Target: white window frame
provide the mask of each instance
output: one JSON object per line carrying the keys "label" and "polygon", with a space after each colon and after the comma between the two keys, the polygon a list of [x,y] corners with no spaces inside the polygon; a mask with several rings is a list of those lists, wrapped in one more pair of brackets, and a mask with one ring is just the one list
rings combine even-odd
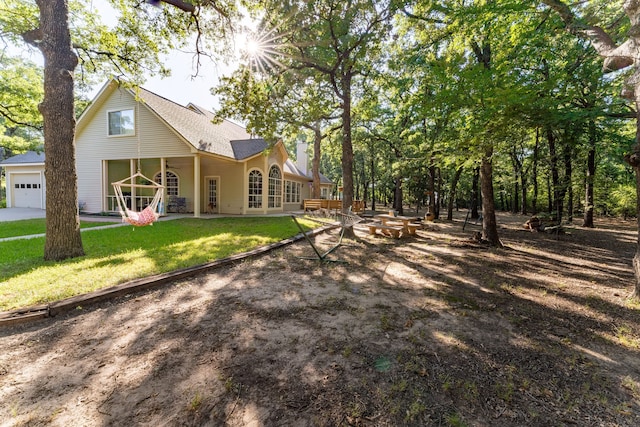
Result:
{"label": "white window frame", "polygon": [[[137,121],[135,110],[134,108],[122,108],[124,109],[112,110],[107,111],[107,135],[110,137],[116,137],[135,136],[136,132],[136,119]],[[112,130],[111,123],[111,115],[117,113],[122,113],[125,112],[131,112],[133,119],[133,130],[129,133],[122,133],[112,134],[111,131]],[[122,130],[122,127],[118,128]]]}
{"label": "white window frame", "polygon": [[330,192],[330,188],[325,187],[321,187],[321,198],[324,199],[329,199],[331,194]]}
{"label": "white window frame", "polygon": [[160,177],[162,171],[158,172],[154,175],[154,179],[156,183],[164,185],[167,196],[174,196],[178,197],[180,194],[180,179],[179,175],[175,172],[171,170],[166,170],[166,175],[170,174],[174,176],[170,178],[175,177],[175,185],[169,185],[169,177],[165,176],[163,181],[168,181],[166,182],[161,182]]}
{"label": "white window frame", "polygon": [[[282,189],[283,181],[283,174],[281,169],[275,164],[270,166],[269,170],[268,183],[268,209],[277,209],[282,208],[283,193]],[[272,171],[277,171],[277,176],[272,176]]]}
{"label": "white window frame", "polygon": [[300,203],[301,201],[302,183],[295,181],[285,180],[285,203]]}
{"label": "white window frame", "polygon": [[204,195],[205,208],[209,210],[209,204],[213,203],[211,200],[210,185],[210,181],[215,181],[216,185],[215,198],[215,206],[213,206],[213,210],[217,212],[218,206],[220,203],[220,180],[221,180],[220,176],[204,176],[204,185],[203,187],[205,192]]}
{"label": "white window frame", "polygon": [[[264,185],[263,181],[264,173],[259,169],[251,169],[248,173],[248,198],[247,205],[248,209],[262,209],[263,205],[263,199]],[[255,174],[259,174],[259,180],[253,182],[252,178]]]}

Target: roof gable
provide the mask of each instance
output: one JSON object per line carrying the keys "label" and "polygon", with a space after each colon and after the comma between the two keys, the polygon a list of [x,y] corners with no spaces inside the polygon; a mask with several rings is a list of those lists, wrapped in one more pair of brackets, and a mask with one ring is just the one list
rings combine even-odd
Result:
{"label": "roof gable", "polygon": [[[153,113],[182,139],[196,150],[239,161],[244,160],[264,150],[268,146],[262,138],[253,138],[244,127],[225,119],[220,123],[213,123],[214,114],[207,110],[194,104],[183,106],[143,88],[126,88],[136,101]],[[104,85],[90,106],[83,112],[78,121],[78,129],[84,127],[92,118],[112,93],[120,87],[120,81],[113,79]]]}
{"label": "roof gable", "polygon": [[212,123],[213,113],[207,112],[207,114],[202,113],[200,109],[196,110],[178,104],[144,89],[140,88],[138,95],[144,105],[155,113],[196,149],[210,153],[240,160],[235,156],[231,141],[236,140],[249,140],[250,136],[243,127],[226,120],[218,124]]}

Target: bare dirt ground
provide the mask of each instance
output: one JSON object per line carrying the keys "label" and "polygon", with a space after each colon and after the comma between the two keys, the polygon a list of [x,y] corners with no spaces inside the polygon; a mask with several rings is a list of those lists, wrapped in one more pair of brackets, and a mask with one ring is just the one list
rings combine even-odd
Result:
{"label": "bare dirt ground", "polygon": [[[96,426],[108,425],[315,426],[445,426],[640,426],[640,304],[628,301],[633,282],[631,263],[636,241],[635,222],[598,220],[596,229],[569,228],[569,234],[557,236],[520,230],[525,217],[499,214],[500,233],[505,249],[493,249],[468,239],[479,229],[470,225],[463,233],[461,220],[433,222],[416,236],[397,240],[358,232],[329,257],[349,263],[323,262],[298,258],[314,254],[305,240],[258,258],[147,292],[88,307],[79,307],[74,313],[0,331],[0,419],[3,426],[23,425]],[[325,250],[337,241],[335,232],[315,238]]]}

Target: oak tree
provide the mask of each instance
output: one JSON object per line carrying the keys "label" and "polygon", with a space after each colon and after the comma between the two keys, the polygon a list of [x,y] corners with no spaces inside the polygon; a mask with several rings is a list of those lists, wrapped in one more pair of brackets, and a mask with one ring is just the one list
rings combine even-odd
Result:
{"label": "oak tree", "polygon": [[38,107],[43,119],[45,153],[45,177],[47,181],[45,260],[59,260],[84,255],[81,237],[80,237],[74,145],[75,120],[74,85],[79,63],[81,75],[99,73],[130,77],[135,83],[143,80],[143,73],[169,73],[160,60],[160,55],[185,44],[191,34],[196,34],[195,49],[197,58],[205,54],[207,48],[216,49],[201,36],[206,32],[216,33],[218,37],[225,36],[231,18],[235,12],[235,3],[222,0],[190,2],[179,0],[164,0],[173,6],[156,11],[143,0],[112,1],[111,5],[120,13],[116,28],[110,28],[100,23],[98,14],[91,2],[62,0],[5,0],[5,6],[0,11],[0,33],[5,42],[17,45],[22,42],[38,49],[44,58],[44,97]]}

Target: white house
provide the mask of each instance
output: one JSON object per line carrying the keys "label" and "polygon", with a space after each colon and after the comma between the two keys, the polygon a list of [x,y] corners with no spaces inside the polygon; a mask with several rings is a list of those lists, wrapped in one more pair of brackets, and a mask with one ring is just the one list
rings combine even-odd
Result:
{"label": "white house", "polygon": [[[282,141],[270,145],[262,139],[249,135],[243,127],[232,122],[212,123],[213,113],[192,104],[183,106],[141,88],[136,90],[124,87],[115,79],[107,82],[78,120],[75,137],[79,203],[83,211],[90,213],[116,212],[118,208],[112,183],[126,178],[139,171],[147,177],[165,185],[164,212],[191,212],[196,216],[206,213],[241,214],[259,214],[283,212],[299,209],[303,199],[309,198],[312,177],[307,171],[307,158],[302,149],[299,154],[303,163],[296,165],[290,159]],[[28,153],[5,160],[1,165],[7,169],[7,206],[16,206],[45,208],[44,154]],[[127,204],[135,209],[143,208],[153,196],[149,189],[132,188],[125,196]],[[322,185],[327,193],[333,184],[323,176]]]}

